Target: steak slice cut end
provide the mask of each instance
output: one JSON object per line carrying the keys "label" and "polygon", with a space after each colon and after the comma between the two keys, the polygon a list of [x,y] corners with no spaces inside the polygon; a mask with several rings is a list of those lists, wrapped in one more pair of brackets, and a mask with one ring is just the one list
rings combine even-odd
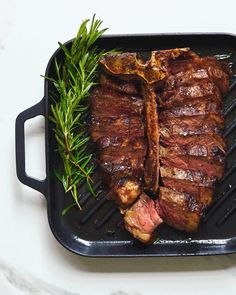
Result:
{"label": "steak slice cut end", "polygon": [[142,193],[140,197],[132,207],[125,212],[124,217],[125,228],[137,239],[144,243],[148,243],[152,242],[155,236],[154,233],[155,229],[163,222],[162,218],[160,216],[160,210],[158,204],[155,202],[144,193]]}

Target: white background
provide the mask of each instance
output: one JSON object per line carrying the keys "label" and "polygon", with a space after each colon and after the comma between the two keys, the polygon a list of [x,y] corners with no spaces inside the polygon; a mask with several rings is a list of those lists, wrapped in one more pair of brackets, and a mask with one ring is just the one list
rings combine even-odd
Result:
{"label": "white background", "polygon": [[[36,103],[43,97],[43,80],[39,75],[44,73],[48,60],[57,47],[57,41],[64,42],[74,37],[82,19],[89,18],[95,13],[104,21],[104,26],[109,28],[108,33],[126,33],[201,32],[221,32],[236,33],[236,1],[189,1],[147,1],[122,1],[73,1],[47,0],[34,1],[0,0],[0,153],[0,182],[1,186],[0,209],[0,295],[25,294],[44,294],[117,295],[176,294],[232,294],[236,293],[236,255],[214,257],[129,259],[95,259],[83,258],[70,253],[57,243],[49,228],[46,213],[46,203],[42,195],[18,182],[15,171],[14,134],[15,117],[22,111]],[[45,173],[44,166],[43,119],[27,122],[27,170],[31,175],[42,178]]]}

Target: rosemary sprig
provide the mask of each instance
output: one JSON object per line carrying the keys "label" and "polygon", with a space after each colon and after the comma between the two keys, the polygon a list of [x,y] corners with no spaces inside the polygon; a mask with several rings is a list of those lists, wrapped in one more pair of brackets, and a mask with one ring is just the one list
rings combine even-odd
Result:
{"label": "rosemary sprig", "polygon": [[56,79],[45,77],[53,82],[59,96],[59,100],[51,105],[51,114],[50,119],[55,125],[54,131],[58,146],[58,151],[62,160],[64,168],[64,172],[62,175],[56,171],[55,175],[62,183],[66,193],[71,192],[75,202],[63,210],[62,214],[64,214],[76,204],[80,209],[79,198],[77,191],[77,187],[80,182],[85,180],[88,188],[93,195],[95,195],[92,185],[93,181],[91,177],[94,168],[91,162],[92,154],[87,154],[87,149],[90,138],[86,134],[86,130],[82,119],[88,110],[88,98],[91,88],[96,84],[98,61],[105,52],[97,49],[94,45],[95,41],[103,34],[106,29],[100,29],[102,22],[101,20],[96,20],[94,15],[91,21],[90,27],[88,28],[89,19],[82,22],[76,37],[72,42],[70,50],[64,44],[58,43],[65,55],[65,60],[63,64],[59,64],[55,61]]}

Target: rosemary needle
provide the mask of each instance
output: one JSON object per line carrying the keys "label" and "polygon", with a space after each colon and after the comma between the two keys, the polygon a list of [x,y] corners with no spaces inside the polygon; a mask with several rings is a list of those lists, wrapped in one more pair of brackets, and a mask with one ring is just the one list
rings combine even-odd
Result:
{"label": "rosemary needle", "polygon": [[66,193],[71,192],[74,202],[62,211],[63,216],[71,208],[76,205],[81,209],[79,202],[79,196],[77,190],[77,186],[83,181],[85,181],[90,192],[95,195],[93,188],[93,181],[91,176],[94,168],[91,162],[92,154],[87,154],[87,149],[90,139],[86,134],[86,129],[83,122],[83,117],[88,111],[88,98],[91,88],[96,84],[98,63],[100,58],[105,52],[97,49],[94,45],[95,41],[103,34],[106,29],[100,29],[102,22],[101,20],[96,20],[94,15],[89,26],[89,19],[82,22],[76,37],[72,42],[70,50],[64,45],[59,43],[60,48],[64,51],[65,59],[62,65],[55,62],[56,79],[45,77],[52,81],[57,91],[55,102],[51,106],[51,114],[49,118],[54,124],[54,132],[58,147],[58,151],[63,163],[64,171],[62,174],[55,170],[55,175],[62,183]]}

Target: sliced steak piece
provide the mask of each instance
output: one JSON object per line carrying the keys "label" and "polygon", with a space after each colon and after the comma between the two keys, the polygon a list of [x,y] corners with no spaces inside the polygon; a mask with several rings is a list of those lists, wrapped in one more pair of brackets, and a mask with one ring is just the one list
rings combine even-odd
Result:
{"label": "sliced steak piece", "polygon": [[[215,114],[208,114],[210,115],[188,116],[176,117],[172,118],[167,121],[161,121],[159,125],[160,125],[160,132],[161,136],[168,137],[177,135],[181,135],[185,136],[190,135],[200,135],[208,133],[212,133],[221,134],[223,127],[223,122],[222,117]],[[161,118],[162,120],[162,115]]]}
{"label": "sliced steak piece", "polygon": [[160,209],[157,202],[156,203],[145,194],[143,192],[140,197],[133,206],[126,211],[124,215],[124,220],[125,228],[137,239],[144,243],[149,243],[153,241],[155,235],[154,234],[155,229],[163,222],[162,218],[160,216]]}
{"label": "sliced steak piece", "polygon": [[216,160],[207,160],[203,157],[189,156],[181,155],[177,156],[169,155],[168,156],[160,158],[161,164],[166,167],[173,167],[181,169],[194,171],[196,172],[200,171],[206,175],[210,177],[216,177],[218,180],[222,178],[224,170],[224,166],[220,163],[215,161]]}
{"label": "sliced steak piece", "polygon": [[161,97],[161,102],[162,102],[161,106],[164,106],[169,107],[185,103],[188,101],[193,101],[197,99],[204,98],[209,100],[209,98],[213,101],[219,104],[221,104],[221,94],[218,88],[214,83],[205,81],[200,81],[188,86],[179,86],[175,88],[169,90],[168,88],[164,91]]}
{"label": "sliced steak piece", "polygon": [[100,149],[112,148],[116,149],[117,148],[129,148],[127,147],[134,148],[132,147],[139,148],[143,148],[145,153],[146,153],[146,142],[144,138],[144,136],[138,137],[134,137],[130,138],[126,137],[108,136],[102,136],[104,137],[100,137],[97,141],[97,143]]}
{"label": "sliced steak piece", "polygon": [[188,59],[182,60],[170,60],[169,66],[170,72],[176,79],[175,85],[182,84],[191,81],[193,85],[195,81],[199,79],[207,79],[211,81],[216,84],[221,91],[222,95],[224,95],[228,92],[229,84],[229,79],[232,74],[230,69],[227,64],[223,62],[219,62],[216,58],[212,57],[204,57],[200,58],[197,54],[196,56]]}
{"label": "sliced steak piece", "polygon": [[217,114],[223,121],[222,113],[222,109],[216,102],[204,101],[199,101],[196,103],[189,103],[181,106],[177,106],[169,109],[163,110],[161,113],[161,120],[168,120],[172,118],[184,116],[193,116],[200,115]]}
{"label": "sliced steak piece", "polygon": [[166,88],[170,89],[176,87],[183,86],[187,86],[196,84],[199,82],[203,82],[203,84],[206,80],[208,82],[210,81],[220,89],[223,94],[227,93],[226,89],[228,89],[229,85],[228,74],[218,67],[211,66],[203,68],[200,65],[199,68],[195,69],[193,68],[189,70],[177,73],[176,75],[171,75],[167,80],[166,84]]}
{"label": "sliced steak piece", "polygon": [[107,75],[103,73],[100,77],[100,83],[103,87],[112,91],[113,90],[117,92],[124,93],[124,94],[133,95],[135,96],[140,94],[140,86],[138,83],[127,81],[123,81],[117,78],[118,77],[115,78]]}
{"label": "sliced steak piece", "polygon": [[219,62],[215,57],[204,57],[195,60],[195,67],[201,68],[201,67],[207,70],[209,77],[219,88],[220,89],[223,96],[227,94],[229,87],[229,81],[231,74],[232,76],[232,72],[231,70],[227,64],[223,62]]}
{"label": "sliced steak piece", "polygon": [[143,84],[142,86],[143,92],[144,101],[144,105],[146,124],[146,132],[148,145],[147,146],[147,156],[145,164],[144,176],[145,184],[145,188],[150,192],[155,194],[158,190],[159,174],[159,139],[158,120],[157,107],[156,98],[156,94],[152,86]]}
{"label": "sliced steak piece", "polygon": [[163,157],[168,156],[173,158],[177,155],[185,155],[194,156],[205,157],[210,160],[223,158],[226,153],[226,148],[227,148],[225,140],[220,136],[216,134],[206,134],[199,136],[181,136],[163,137],[163,133],[161,133],[162,137],[161,138],[161,142],[162,144],[160,150],[160,155]]}
{"label": "sliced steak piece", "polygon": [[160,174],[162,179],[163,177],[176,179],[189,181],[195,183],[200,186],[208,187],[213,188],[215,184],[216,180],[216,177],[207,175],[201,171],[194,171],[171,167],[161,166],[160,169]]}
{"label": "sliced steak piece", "polygon": [[120,115],[119,117],[113,118],[103,118],[93,117],[92,120],[92,125],[90,129],[91,134],[94,141],[96,141],[100,138],[109,136],[124,137],[130,138],[134,137],[135,138],[144,136],[144,125],[141,117],[132,117],[125,115]]}
{"label": "sliced steak piece", "polygon": [[174,75],[170,75],[168,78],[166,82],[165,88],[170,90],[177,87],[182,86],[191,86],[198,82],[202,82],[208,81],[209,83],[209,75],[206,69],[201,69],[203,68],[196,69],[192,68],[190,69],[185,71],[181,71],[177,73]]}
{"label": "sliced steak piece", "polygon": [[[232,73],[228,66],[227,64],[217,62],[218,68],[215,64],[216,62],[215,58],[212,65],[208,65],[207,68],[208,73],[210,77],[220,89],[223,96],[226,95],[229,89],[229,79]],[[221,66],[221,67],[219,66],[220,64]]]}
{"label": "sliced steak piece", "polygon": [[197,135],[187,136],[173,136],[167,137],[161,136],[161,142],[164,147],[174,146],[177,145],[185,147],[188,150],[192,149],[190,148],[197,145],[206,146],[209,154],[217,154],[220,150],[224,155],[226,152],[227,147],[225,139],[221,136],[217,134],[210,133],[208,134],[202,134],[201,136]]}
{"label": "sliced steak piece", "polygon": [[[102,150],[100,155],[112,156],[117,157],[115,156],[119,157],[123,156],[127,158],[132,157],[136,158],[137,157],[144,157],[146,154],[146,147],[144,141],[143,142],[142,138],[136,138],[132,145],[128,145],[124,146],[120,145],[114,146],[110,146]],[[119,149],[117,148],[118,146],[119,148]]]}
{"label": "sliced steak piece", "polygon": [[160,187],[160,192],[159,203],[161,208],[162,216],[164,222],[173,227],[190,233],[196,231],[198,228],[199,224],[203,211],[203,206],[201,202],[197,199],[191,195],[187,193],[181,193],[166,187]]}
{"label": "sliced steak piece", "polygon": [[101,154],[100,159],[100,166],[104,173],[110,174],[111,175],[116,174],[130,176],[134,176],[140,178],[141,178],[143,173],[144,167],[144,158],[143,153],[138,154],[140,155],[135,156],[129,155],[130,156],[123,155],[121,156],[117,155],[110,156],[112,155]]}
{"label": "sliced steak piece", "polygon": [[224,155],[217,148],[217,152],[213,149],[209,149],[208,146],[196,144],[197,145],[191,146],[187,146],[173,145],[169,147],[166,147],[160,146],[160,155],[162,158],[165,157],[174,157],[179,155],[201,157],[207,158],[205,159],[209,160],[215,160],[216,162],[223,163],[225,159]]}
{"label": "sliced steak piece", "polygon": [[140,116],[143,111],[143,101],[140,97],[136,96],[132,96],[115,92],[113,90],[105,88],[95,88],[90,97],[90,102],[91,100],[90,106],[93,117],[107,117],[111,118],[121,116],[119,115],[136,116],[134,115]]}
{"label": "sliced steak piece", "polygon": [[176,179],[170,178],[165,178],[165,176],[162,180],[163,186],[171,189],[178,192],[188,194],[195,198],[202,206],[202,208],[206,208],[211,202],[213,197],[214,190],[212,188],[200,186],[195,183],[189,182],[190,181]]}

